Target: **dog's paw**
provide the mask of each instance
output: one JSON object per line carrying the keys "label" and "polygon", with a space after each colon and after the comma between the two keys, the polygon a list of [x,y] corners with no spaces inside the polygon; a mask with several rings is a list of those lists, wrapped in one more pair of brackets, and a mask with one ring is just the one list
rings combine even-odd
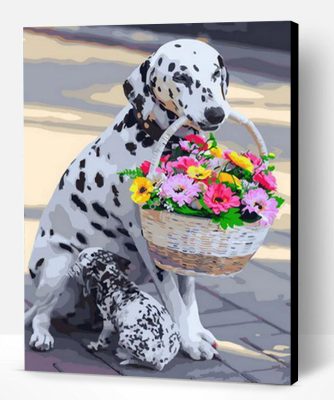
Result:
{"label": "dog's paw", "polygon": [[215,340],[214,336],[207,330],[203,328],[203,329],[195,332],[191,332],[191,334],[185,333],[181,334],[181,349],[187,354],[194,360],[210,360],[218,353],[214,346]]}
{"label": "dog's paw", "polygon": [[47,351],[51,350],[54,346],[54,340],[52,336],[48,331],[43,329],[44,330],[39,330],[34,332],[31,337],[30,340],[29,344],[32,349],[38,351]]}

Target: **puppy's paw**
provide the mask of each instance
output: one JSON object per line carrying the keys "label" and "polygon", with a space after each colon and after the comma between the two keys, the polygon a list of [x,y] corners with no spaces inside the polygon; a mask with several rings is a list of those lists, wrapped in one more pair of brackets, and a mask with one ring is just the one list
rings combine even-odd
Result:
{"label": "puppy's paw", "polygon": [[108,343],[105,343],[101,341],[95,341],[97,342],[91,341],[86,347],[88,351],[95,352],[103,349],[107,349],[108,347]]}
{"label": "puppy's paw", "polygon": [[29,344],[32,349],[38,351],[47,351],[51,350],[54,346],[54,340],[52,336],[47,330],[43,329],[41,330],[36,330],[32,335]]}

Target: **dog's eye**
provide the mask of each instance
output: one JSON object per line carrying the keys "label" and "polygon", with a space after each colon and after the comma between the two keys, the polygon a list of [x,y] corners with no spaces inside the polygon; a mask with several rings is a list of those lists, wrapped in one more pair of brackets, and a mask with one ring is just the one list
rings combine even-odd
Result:
{"label": "dog's eye", "polygon": [[187,84],[189,80],[189,76],[185,74],[175,73],[173,77],[173,81],[177,83],[185,84],[185,85]]}

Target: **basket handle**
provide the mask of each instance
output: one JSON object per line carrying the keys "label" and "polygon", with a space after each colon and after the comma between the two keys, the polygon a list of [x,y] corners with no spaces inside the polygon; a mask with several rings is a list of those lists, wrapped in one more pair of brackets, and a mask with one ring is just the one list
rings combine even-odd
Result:
{"label": "basket handle", "polygon": [[[159,140],[155,149],[153,153],[152,160],[148,175],[148,178],[151,179],[155,171],[159,164],[160,159],[165,147],[169,140],[176,132],[181,126],[185,124],[188,120],[186,116],[182,116],[171,124],[164,133]],[[260,155],[267,155],[267,148],[263,138],[261,134],[252,121],[251,121],[241,114],[236,111],[231,110],[227,118],[246,127],[247,130],[251,135],[254,141],[258,148]]]}

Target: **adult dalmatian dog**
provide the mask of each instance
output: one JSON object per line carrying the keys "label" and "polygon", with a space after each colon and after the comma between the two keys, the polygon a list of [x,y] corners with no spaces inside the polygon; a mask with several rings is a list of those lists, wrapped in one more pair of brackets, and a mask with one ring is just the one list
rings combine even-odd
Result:
{"label": "adult dalmatian dog", "polygon": [[51,318],[54,312],[68,301],[69,289],[67,282],[69,269],[75,262],[79,252],[88,247],[100,247],[129,260],[129,269],[143,273],[142,266],[149,272],[168,311],[180,329],[182,349],[193,359],[211,359],[216,351],[212,346],[216,338],[201,324],[195,294],[194,277],[175,277],[172,273],[156,268],[149,255],[145,240],[142,235],[137,206],[130,200],[129,183],[116,173],[122,170],[138,166],[145,160],[151,160],[156,143],[168,126],[179,117],[185,115],[189,121],[176,132],[179,138],[187,134],[216,130],[228,116],[230,108],[226,98],[229,81],[228,73],[222,57],[215,49],[200,41],[188,39],[167,42],[135,69],[123,85],[129,104],[119,113],[114,122],[97,140],[87,146],[70,165],[63,175],[49,203],[42,214],[29,265],[31,276],[36,285],[36,302],[26,313],[26,323],[32,322],[33,332],[29,343],[32,348],[42,351],[50,350],[54,345],[54,340],[49,331]]}

